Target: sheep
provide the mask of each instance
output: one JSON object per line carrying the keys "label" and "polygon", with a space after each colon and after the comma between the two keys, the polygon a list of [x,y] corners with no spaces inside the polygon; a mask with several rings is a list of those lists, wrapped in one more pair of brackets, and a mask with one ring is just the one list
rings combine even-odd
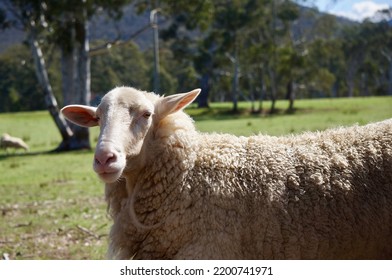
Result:
{"label": "sheep", "polygon": [[113,224],[110,231],[108,257],[115,259],[390,259],[392,254],[392,119],[360,126],[341,127],[320,132],[306,132],[299,135],[281,136],[256,135],[248,137],[214,133],[210,134],[196,131],[193,120],[182,110],[196,98],[200,90],[165,97],[128,87],[118,87],[107,93],[98,107],[71,105],[63,108],[62,112],[68,120],[85,127],[100,126],[100,132],[94,156],[93,169],[105,184],[105,195]]}
{"label": "sheep", "polygon": [[1,138],[0,141],[0,147],[6,150],[9,148],[13,148],[18,149],[20,148],[25,150],[26,151],[30,150],[29,149],[29,147],[22,139],[15,137],[13,137],[6,133],[4,133]]}

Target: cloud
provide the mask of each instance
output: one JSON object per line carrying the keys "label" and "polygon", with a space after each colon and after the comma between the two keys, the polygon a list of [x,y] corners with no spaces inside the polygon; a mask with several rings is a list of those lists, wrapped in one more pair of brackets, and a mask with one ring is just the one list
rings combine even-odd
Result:
{"label": "cloud", "polygon": [[389,8],[389,7],[388,3],[382,4],[375,3],[371,1],[362,1],[364,2],[355,3],[351,8],[351,10],[345,11],[337,11],[333,12],[334,14],[358,21],[361,21],[366,18],[374,16],[376,12],[380,10]]}
{"label": "cloud", "polygon": [[383,9],[386,9],[390,6],[387,4],[379,4],[369,1],[364,1],[366,2],[362,2],[354,4],[353,7],[354,12],[356,12],[362,19],[364,18],[373,16],[376,12]]}

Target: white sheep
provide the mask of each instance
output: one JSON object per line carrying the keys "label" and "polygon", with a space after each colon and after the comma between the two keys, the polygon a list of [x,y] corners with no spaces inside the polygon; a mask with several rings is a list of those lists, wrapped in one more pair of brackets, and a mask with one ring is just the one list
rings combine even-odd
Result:
{"label": "white sheep", "polygon": [[9,148],[13,148],[18,149],[20,148],[25,150],[26,152],[29,148],[29,147],[22,139],[15,137],[13,137],[6,133],[4,133],[0,139],[0,147],[6,150]]}
{"label": "white sheep", "polygon": [[192,119],[181,110],[195,99],[200,90],[164,97],[126,87],[119,87],[106,94],[98,108],[74,105],[63,108],[62,112],[70,121],[83,126],[100,126],[100,133],[95,153],[93,169],[106,184],[105,194],[114,223],[110,233],[109,257],[121,259],[367,259],[392,259],[392,119],[364,126],[355,126],[293,136],[279,137],[262,136],[240,137],[224,134],[204,134],[196,131]]}

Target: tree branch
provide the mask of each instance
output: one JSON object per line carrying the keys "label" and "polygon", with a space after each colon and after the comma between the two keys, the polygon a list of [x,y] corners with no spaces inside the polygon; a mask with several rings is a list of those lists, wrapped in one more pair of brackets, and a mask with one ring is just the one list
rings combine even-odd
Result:
{"label": "tree branch", "polygon": [[125,44],[127,43],[142,33],[150,28],[151,28],[151,24],[147,24],[149,25],[146,25],[134,33],[126,40],[115,39],[100,46],[90,49],[89,54],[91,56],[99,55],[109,50],[112,46],[116,46]]}

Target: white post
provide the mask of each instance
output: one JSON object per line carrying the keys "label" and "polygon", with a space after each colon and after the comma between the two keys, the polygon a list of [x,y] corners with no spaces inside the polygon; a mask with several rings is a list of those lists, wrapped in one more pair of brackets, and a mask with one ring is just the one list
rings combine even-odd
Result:
{"label": "white post", "polygon": [[153,90],[155,93],[159,93],[160,86],[159,67],[159,43],[158,24],[158,20],[157,13],[161,10],[159,9],[155,9],[150,12],[150,22],[151,26],[153,29],[153,35],[154,55],[154,61],[153,82]]}

